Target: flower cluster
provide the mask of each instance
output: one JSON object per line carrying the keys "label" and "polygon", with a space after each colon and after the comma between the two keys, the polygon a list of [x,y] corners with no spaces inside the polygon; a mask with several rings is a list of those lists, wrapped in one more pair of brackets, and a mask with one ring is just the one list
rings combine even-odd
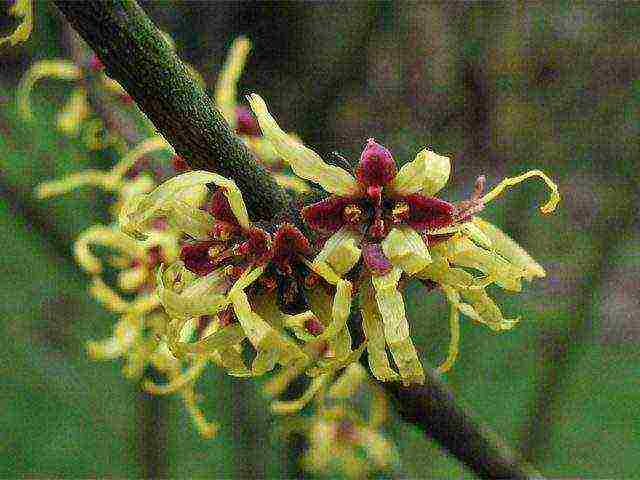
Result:
{"label": "flower cluster", "polygon": [[[165,386],[145,380],[144,389],[155,394],[179,393],[203,437],[212,436],[216,430],[215,425],[207,421],[198,406],[193,384],[210,360],[224,366],[233,361],[216,355],[175,356],[162,339],[175,332],[155,293],[157,271],[161,264],[172,265],[194,245],[183,245],[183,222],[171,223],[160,218],[145,225],[145,242],[136,242],[115,226],[95,225],[81,234],[75,245],[75,255],[80,265],[92,276],[89,293],[108,309],[120,316],[112,336],[104,340],[89,342],[88,351],[92,358],[104,360],[118,358],[125,359],[124,376],[135,379],[144,375],[146,367],[151,365],[169,380]],[[156,136],[147,139],[125,153],[122,160],[109,170],[85,170],[39,185],[35,194],[40,198],[55,196],[83,186],[96,186],[115,195],[111,213],[117,218],[128,201],[149,192],[165,178],[188,169],[186,164],[162,137]],[[273,167],[278,167],[273,149],[265,147],[255,120],[246,108],[235,106],[236,84],[250,44],[242,38],[234,42],[216,89],[216,97],[230,114],[225,116],[250,147],[262,158],[267,158]],[[31,90],[38,79],[48,76],[82,81],[83,69],[71,62],[54,60],[40,62],[32,66],[23,79],[18,94],[20,108],[25,119],[32,118],[30,100]],[[67,133],[77,132],[88,114],[87,92],[81,81],[69,103],[58,116],[58,127]],[[203,316],[198,324],[183,325],[180,331],[181,338],[194,338],[198,341],[210,337],[218,326]],[[104,74],[101,62],[94,55],[89,61],[91,73],[101,79],[96,85],[118,95],[126,95],[115,82]],[[282,245],[282,254],[273,259],[274,265],[287,269],[286,246],[292,231],[284,228],[274,238],[274,243]],[[201,201],[204,187],[190,191],[191,196],[182,195],[179,200],[183,207]],[[285,173],[280,173],[282,185],[300,191],[306,188],[301,180],[287,181]],[[102,276],[105,271],[116,274],[116,284],[111,286]],[[109,250],[105,263],[93,252],[96,248]],[[259,239],[259,228],[248,233],[258,243],[267,239]],[[174,157],[170,165],[162,159],[167,152]],[[113,141],[114,146],[125,149],[124,142]],[[238,373],[249,374],[247,370],[230,368]],[[115,139],[117,132],[109,132]]]}
{"label": "flower cluster", "polygon": [[[358,362],[350,365],[331,383],[324,386],[315,394],[313,414],[305,417],[290,417],[285,420],[281,432],[286,435],[297,433],[304,437],[308,445],[301,459],[302,468],[312,473],[340,473],[349,478],[367,478],[376,473],[393,471],[399,464],[399,455],[395,446],[384,434],[382,428],[388,416],[388,405],[386,396],[377,385],[373,384],[364,368]],[[275,407],[282,408],[284,402],[279,402]],[[364,414],[359,410],[367,410]],[[358,402],[359,398],[365,402]]]}
{"label": "flower cluster", "polygon": [[[456,356],[458,335],[457,318],[462,313],[497,330],[509,329],[516,321],[506,319],[484,289],[494,283],[507,290],[520,291],[522,279],[544,276],[544,270],[514,242],[498,229],[475,215],[508,187],[534,176],[542,178],[552,191],[551,199],[540,209],[544,214],[553,211],[559,200],[557,186],[538,169],[504,180],[488,193],[483,195],[484,177],[479,178],[471,199],[452,204],[435,197],[447,182],[451,170],[450,159],[425,149],[399,170],[390,152],[372,138],[367,141],[354,174],[334,165],[327,164],[313,151],[282,131],[259,96],[254,94],[249,100],[265,136],[298,176],[319,185],[327,192],[327,198],[304,208],[302,214],[307,225],[318,234],[318,253],[312,264],[313,270],[331,284],[355,283],[372,373],[382,381],[399,378],[406,383],[423,383],[424,372],[411,338],[401,290],[404,280],[413,277],[421,279],[429,286],[440,286],[451,305],[452,342],[449,357],[441,367],[441,372],[450,368]],[[347,328],[345,319],[334,316],[334,335]],[[336,287],[334,302],[343,302],[341,289]],[[392,368],[386,350],[391,352],[397,371]],[[480,271],[480,276],[471,275],[464,268]]]}

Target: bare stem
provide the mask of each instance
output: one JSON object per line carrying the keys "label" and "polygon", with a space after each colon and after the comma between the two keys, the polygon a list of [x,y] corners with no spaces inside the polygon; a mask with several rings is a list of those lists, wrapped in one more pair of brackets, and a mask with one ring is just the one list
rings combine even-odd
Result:
{"label": "bare stem", "polygon": [[85,41],[94,49],[111,77],[120,83],[145,114],[192,168],[214,171],[235,180],[242,192],[248,208],[254,220],[271,220],[286,211],[289,203],[288,197],[237,136],[233,133],[213,102],[193,78],[159,31],[134,0],[75,1],[53,0],[55,4]]}

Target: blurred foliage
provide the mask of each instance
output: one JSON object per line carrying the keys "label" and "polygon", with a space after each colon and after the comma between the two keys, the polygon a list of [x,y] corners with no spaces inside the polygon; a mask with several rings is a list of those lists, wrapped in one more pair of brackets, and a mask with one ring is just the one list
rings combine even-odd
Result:
{"label": "blurred foliage", "polygon": [[[484,217],[504,227],[547,269],[548,277],[528,287],[522,295],[498,298],[506,314],[523,317],[520,326],[499,336],[469,323],[462,324],[461,358],[446,379],[462,401],[549,477],[633,477],[638,475],[637,401],[640,341],[637,198],[640,122],[639,5],[632,3],[375,3],[145,3],[152,17],[176,38],[179,50],[211,81],[232,38],[245,32],[256,46],[243,81],[244,92],[260,91],[286,127],[300,132],[303,139],[324,154],[336,150],[353,158],[369,136],[375,136],[405,162],[424,144],[454,158],[453,182],[444,198],[470,192],[475,176],[486,173],[490,186],[500,177],[539,167],[559,182],[564,199],[555,215],[543,218],[535,208],[545,194],[535,182],[513,191],[488,209]],[[84,343],[109,333],[113,319],[85,294],[87,279],[72,262],[71,241],[84,227],[107,219],[108,196],[87,189],[40,203],[31,194],[37,183],[88,166],[112,164],[110,153],[88,153],[79,141],[62,137],[51,129],[54,107],[64,92],[56,83],[39,88],[35,123],[27,125],[16,119],[13,87],[30,61],[61,54],[61,20],[48,3],[37,1],[35,35],[29,43],[3,54],[0,82],[0,208],[2,351],[0,477],[134,477],[149,472],[141,432],[149,401],[119,375],[117,363],[88,363]],[[275,441],[269,432],[273,421],[254,384],[232,379],[211,370],[199,387],[207,395],[202,407],[222,424],[221,434],[213,440],[200,440],[177,401],[170,398],[154,400],[163,420],[155,430],[165,473],[173,477],[277,477],[291,470],[289,446]],[[436,365],[444,356],[448,342],[447,310],[436,292],[427,297],[412,287],[406,307],[423,360]],[[397,422],[391,429],[400,446],[405,476],[425,478],[461,477],[470,475],[412,428]]]}

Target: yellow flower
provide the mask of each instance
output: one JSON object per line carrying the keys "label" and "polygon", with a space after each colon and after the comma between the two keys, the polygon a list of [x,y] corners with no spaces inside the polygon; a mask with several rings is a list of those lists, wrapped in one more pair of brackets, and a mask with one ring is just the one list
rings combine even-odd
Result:
{"label": "yellow flower", "polygon": [[8,43],[13,46],[28,39],[31,33],[33,26],[33,6],[31,0],[15,0],[14,4],[10,7],[9,12],[13,16],[21,18],[20,24],[12,34],[4,37],[0,37],[0,48],[3,44]]}
{"label": "yellow flower", "polygon": [[[112,336],[103,340],[89,342],[87,347],[90,357],[97,360],[106,360],[122,358],[126,361],[123,370],[124,377],[136,379],[142,376],[146,367],[150,365],[167,377],[169,384],[160,386],[147,381],[144,387],[153,394],[179,393],[199,432],[206,437],[212,437],[216,431],[215,424],[208,422],[197,405],[197,397],[194,390],[194,384],[207,359],[176,359],[158,338],[165,333],[167,320],[155,291],[155,270],[163,262],[174,262],[179,252],[177,233],[159,222],[149,233],[146,242],[136,242],[113,226],[94,226],[82,233],[75,245],[75,257],[83,269],[93,277],[89,291],[105,308],[120,315]],[[109,286],[101,276],[105,268],[101,260],[92,251],[94,246],[106,247],[111,254],[107,257],[107,267],[116,271],[116,287]]]}
{"label": "yellow flower", "polygon": [[[368,381],[368,374],[361,365],[354,363],[347,367],[337,379],[332,379],[332,383],[324,382],[321,389],[312,383],[311,389],[316,388],[313,414],[306,417],[291,417],[284,420],[284,434],[299,433],[306,438],[308,445],[301,461],[304,469],[314,473],[329,474],[339,472],[350,478],[366,478],[374,472],[391,470],[399,464],[399,456],[395,445],[382,434],[382,427],[387,418],[388,406],[385,394],[375,385]],[[355,399],[356,395],[360,398],[367,397],[369,408],[366,416],[359,413]],[[291,413],[288,411],[276,410],[277,413]]]}
{"label": "yellow flower", "polygon": [[[191,239],[182,244],[180,260],[158,271],[158,296],[171,320],[167,331],[169,347],[177,355],[217,355],[222,364],[230,362],[227,367],[231,374],[240,376],[260,375],[274,368],[277,363],[283,366],[305,360],[306,356],[284,329],[285,314],[279,310],[274,275],[278,272],[292,272],[291,262],[297,261],[298,249],[306,249],[306,241],[292,225],[281,225],[273,235],[251,224],[241,193],[233,181],[210,172],[191,171],[170,179],[150,193],[131,198],[119,216],[122,230],[135,237],[145,236],[150,225],[159,218],[165,219],[172,228]],[[214,325],[210,335],[195,342],[184,336],[184,328],[203,319]],[[246,337],[257,352],[251,370],[245,368],[240,355],[241,343]],[[218,189],[211,195],[206,185],[215,185]]]}
{"label": "yellow flower", "polygon": [[[536,170],[506,180],[482,197],[483,177],[478,183],[475,195],[469,200],[454,205],[433,196],[445,186],[450,174],[450,160],[427,149],[420,151],[413,160],[398,170],[390,151],[371,138],[367,141],[354,175],[343,168],[325,163],[319,155],[282,131],[259,96],[254,94],[248,98],[265,136],[298,176],[318,184],[330,195],[326,199],[304,208],[301,214],[310,228],[328,237],[312,265],[313,270],[336,287],[332,311],[333,323],[323,335],[334,336],[345,330],[351,299],[351,279],[356,279],[364,330],[368,341],[369,360],[374,375],[381,380],[397,379],[398,375],[391,367],[386,351],[389,346],[401,380],[406,383],[423,383],[424,372],[411,338],[400,287],[402,277],[421,276],[425,278],[440,265],[433,257],[433,245],[453,237],[465,242],[454,256],[445,257],[447,262],[457,262],[486,273],[487,277],[473,283],[477,293],[491,282],[508,289],[521,278],[531,279],[541,268],[530,263],[526,267],[502,258],[498,250],[490,247],[492,237],[504,247],[506,240],[496,240],[498,229],[481,226],[473,216],[506,188],[533,176],[541,177],[552,190],[551,199],[540,209],[544,214],[553,211],[559,200],[557,188],[546,175]],[[470,311],[451,292],[448,296],[457,311]],[[451,284],[432,278],[447,292]],[[441,369],[450,368],[453,352]],[[511,254],[519,247],[509,247]]]}

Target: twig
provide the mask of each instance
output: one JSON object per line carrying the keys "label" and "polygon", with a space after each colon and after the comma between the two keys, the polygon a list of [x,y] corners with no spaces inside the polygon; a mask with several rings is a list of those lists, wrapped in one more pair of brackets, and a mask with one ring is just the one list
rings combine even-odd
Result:
{"label": "twig", "polygon": [[288,210],[289,198],[262,166],[258,165],[253,155],[238,137],[234,135],[211,99],[191,76],[183,63],[172,50],[157,28],[134,0],[76,1],[53,0],[55,4],[81,36],[98,55],[110,76],[121,84],[145,114],[192,168],[215,171],[236,181],[255,220],[270,220]]}

